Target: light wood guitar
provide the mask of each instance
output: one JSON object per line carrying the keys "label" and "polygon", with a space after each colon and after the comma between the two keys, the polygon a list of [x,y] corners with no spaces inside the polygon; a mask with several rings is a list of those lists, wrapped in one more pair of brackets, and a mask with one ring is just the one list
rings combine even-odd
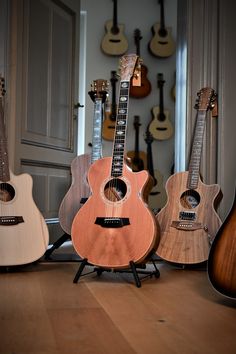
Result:
{"label": "light wood guitar", "polygon": [[[149,95],[151,91],[151,84],[147,76],[148,70],[147,66],[141,63],[141,86],[133,85],[132,79],[131,81],[130,92],[130,96],[136,98],[143,98]],[[142,38],[141,33],[139,29],[135,29],[134,33],[134,37],[136,48],[136,53],[140,58],[140,42]]]}
{"label": "light wood guitar", "polygon": [[59,221],[62,228],[68,235],[71,235],[71,226],[74,217],[80,208],[86,201],[90,194],[90,188],[87,181],[87,174],[90,166],[93,162],[102,157],[102,139],[101,135],[102,127],[102,120],[103,104],[106,98],[107,90],[107,80],[97,79],[99,80],[94,80],[92,89],[89,94],[94,104],[93,127],[92,146],[92,150],[91,154],[83,154],[74,158],[71,164],[72,183],[68,191],[62,201],[59,210]]}
{"label": "light wood guitar", "polygon": [[117,112],[116,95],[116,84],[118,80],[116,71],[111,71],[111,80],[110,78],[111,86],[112,98],[110,106],[105,111],[104,119],[103,123],[102,132],[102,136],[104,139],[113,141],[114,140],[114,136],[116,119]]}
{"label": "light wood guitar", "polygon": [[103,158],[95,162],[90,168],[88,174],[88,179],[92,193],[88,200],[75,216],[72,226],[72,241],[75,249],[79,255],[93,265],[110,268],[126,268],[130,266],[130,262],[138,263],[142,263],[146,261],[151,253],[156,249],[158,242],[158,230],[154,215],[147,206],[142,197],[149,180],[149,175],[147,171],[133,172],[126,164],[124,159],[129,95],[130,80],[135,70],[139,58],[135,54],[131,54],[121,57],[121,74],[117,120],[116,125],[112,157]]}
{"label": "light wood guitar", "polygon": [[156,215],[161,228],[161,239],[156,253],[162,258],[171,262],[183,264],[195,264],[203,262],[208,259],[210,245],[214,238],[221,224],[221,221],[215,209],[217,199],[220,195],[220,187],[217,185],[207,185],[202,182],[200,178],[200,163],[204,132],[205,122],[207,110],[214,105],[215,94],[212,89],[207,87],[200,90],[198,94],[199,100],[197,105],[198,111],[195,131],[189,167],[189,171],[176,173],[167,180],[166,187],[168,199],[166,206]]}
{"label": "light wood guitar", "polygon": [[113,6],[113,20],[111,20],[107,21],[105,25],[106,33],[102,40],[101,44],[101,48],[104,53],[108,55],[117,56],[124,54],[127,50],[128,48],[128,42],[123,32],[124,32],[124,25],[120,24],[118,24],[117,17],[117,0],[113,0],[114,5]]}
{"label": "light wood guitar", "polygon": [[49,235],[47,226],[45,221],[38,209],[33,199],[32,192],[33,185],[31,176],[27,174],[15,175],[11,172],[9,167],[7,143],[4,120],[3,97],[5,93],[4,84],[4,80],[1,76],[0,111],[0,266],[13,266],[31,263],[39,259],[46,251],[49,241]]}
{"label": "light wood guitar", "polygon": [[158,23],[154,24],[152,28],[153,36],[149,43],[149,49],[152,54],[158,57],[168,57],[174,54],[175,50],[175,43],[172,36],[172,31],[170,27],[166,27],[165,25],[164,6],[164,0],[159,0],[160,8],[160,23]]}
{"label": "light wood guitar", "polygon": [[145,152],[139,150],[139,128],[141,124],[140,121],[140,117],[138,116],[134,116],[134,121],[133,125],[135,130],[135,147],[133,151],[129,151],[128,150],[127,155],[130,160],[129,165],[131,168],[133,172],[137,172],[147,168],[147,157]]}
{"label": "light wood guitar", "polygon": [[173,128],[172,124],[170,120],[170,115],[169,110],[164,109],[164,84],[165,82],[163,78],[163,74],[159,72],[158,77],[158,86],[160,94],[159,97],[159,106],[154,106],[152,109],[152,114],[153,118],[151,122],[150,123],[148,128],[154,139],[161,140],[166,140],[172,137],[173,133]]}
{"label": "light wood guitar", "polygon": [[224,296],[236,299],[236,192],[235,194],[234,201],[232,207],[225,220],[218,231],[211,247],[208,262],[208,267],[207,267],[209,279],[214,289]]}
{"label": "light wood guitar", "polygon": [[158,211],[159,212],[162,207],[166,204],[167,198],[166,192],[163,183],[163,176],[159,170],[155,169],[154,170],[153,161],[152,148],[153,138],[151,134],[147,128],[145,139],[145,141],[147,145],[147,169],[152,177],[153,179],[153,187],[150,191],[148,198],[148,202],[149,206],[154,212],[156,215]]}

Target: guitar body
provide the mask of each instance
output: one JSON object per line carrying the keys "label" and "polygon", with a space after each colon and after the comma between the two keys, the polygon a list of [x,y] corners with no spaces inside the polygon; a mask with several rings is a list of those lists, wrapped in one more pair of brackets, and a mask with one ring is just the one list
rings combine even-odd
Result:
{"label": "guitar body", "polygon": [[[157,248],[158,240],[158,232],[157,223],[154,216],[143,200],[143,195],[145,192],[145,187],[148,186],[149,176],[147,171],[143,171],[136,173],[132,172],[125,164],[123,168],[123,175],[117,179],[117,184],[119,188],[114,190],[107,189],[107,184],[111,180],[110,173],[112,158],[108,157],[99,160],[92,164],[88,173],[88,179],[92,194],[84,206],[79,210],[74,219],[72,226],[72,241],[76,251],[82,258],[87,259],[89,263],[102,267],[115,268],[124,268],[129,267],[130,261],[137,263],[141,263]],[[121,226],[116,226],[116,219],[128,219],[128,223]],[[105,219],[103,226],[98,222],[98,218]],[[116,181],[113,186],[116,187]]]}
{"label": "guitar body", "polygon": [[129,151],[128,150],[127,155],[129,161],[128,164],[130,168],[131,168],[133,172],[137,172],[147,168],[147,157],[145,152],[141,151],[138,152],[138,157],[137,154],[135,151]]}
{"label": "guitar body", "polygon": [[236,299],[236,198],[235,198],[233,206],[224,222],[217,233],[212,245],[210,251],[208,262],[208,273],[209,279],[214,288],[220,293],[225,296]]}
{"label": "guitar body", "polygon": [[169,116],[169,112],[168,110],[164,110],[165,119],[163,120],[159,119],[160,110],[158,106],[154,106],[152,109],[153,120],[150,123],[148,128],[154,139],[161,140],[166,140],[172,137],[173,133],[173,127],[171,122],[170,121]]}
{"label": "guitar body", "polygon": [[171,28],[167,27],[165,29],[165,35],[160,35],[161,26],[160,23],[157,23],[152,27],[153,37],[149,43],[149,48],[152,54],[158,57],[168,57],[175,53],[175,43],[172,37],[171,30]]}
{"label": "guitar body", "polygon": [[130,96],[136,98],[141,98],[145,97],[149,95],[151,91],[151,84],[147,77],[148,70],[146,66],[145,65],[141,65],[141,86],[135,86],[131,85],[130,88]]}
{"label": "guitar body", "polygon": [[161,232],[161,237],[157,252],[160,257],[171,262],[183,264],[192,264],[204,262],[208,259],[210,244],[214,238],[221,224],[221,221],[215,210],[214,206],[216,199],[220,192],[220,187],[217,185],[204,185],[199,178],[197,189],[190,192],[186,188],[188,176],[188,171],[173,174],[167,181],[166,186],[168,200],[166,205],[156,216],[160,226]]}
{"label": "guitar body", "polygon": [[114,140],[115,124],[116,123],[114,119],[113,121],[111,118],[111,113],[109,112],[105,112],[104,117],[103,125],[102,130],[102,136],[104,139],[113,141]]}
{"label": "guitar body", "polygon": [[90,194],[90,190],[89,186],[87,182],[87,173],[89,169],[91,162],[91,154],[84,154],[79,156],[78,156],[72,161],[71,166],[72,182],[70,187],[68,191],[62,201],[59,210],[59,221],[62,228],[68,235],[71,235],[71,227],[74,217],[78,211]]}
{"label": "guitar body", "polygon": [[117,33],[112,33],[113,24],[113,20],[108,20],[105,25],[106,33],[101,43],[101,48],[104,53],[108,55],[117,56],[124,54],[127,51],[128,47],[128,42],[126,38],[123,33],[124,31],[124,25],[119,24],[117,26],[119,30]]}
{"label": "guitar body", "polygon": [[[17,176],[10,172],[10,180],[6,182],[1,182],[0,215],[1,222],[0,225],[0,266],[11,266],[27,264],[38,260],[46,251],[49,241],[49,235],[47,226],[45,221],[34,202],[32,195],[32,177],[27,174],[22,174]],[[9,217],[12,221],[8,223],[6,218],[3,217]],[[14,224],[13,220],[16,218],[19,220]],[[21,221],[17,217],[22,217]]]}

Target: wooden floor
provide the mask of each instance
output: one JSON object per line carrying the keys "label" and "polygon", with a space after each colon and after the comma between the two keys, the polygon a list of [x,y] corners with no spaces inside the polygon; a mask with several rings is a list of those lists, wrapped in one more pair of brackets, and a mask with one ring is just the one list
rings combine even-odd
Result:
{"label": "wooden floor", "polygon": [[159,279],[153,278],[143,280],[141,288],[136,287],[131,274],[110,273],[104,272],[99,278],[95,273],[81,277],[77,284],[72,283],[80,263],[72,262],[49,262],[41,261],[36,264],[25,267],[15,272],[0,272],[0,354],[133,354],[219,354],[223,353],[236,354],[236,303],[232,300],[224,298],[214,291],[208,281],[205,269],[181,269],[163,262],[157,264],[161,274]]}

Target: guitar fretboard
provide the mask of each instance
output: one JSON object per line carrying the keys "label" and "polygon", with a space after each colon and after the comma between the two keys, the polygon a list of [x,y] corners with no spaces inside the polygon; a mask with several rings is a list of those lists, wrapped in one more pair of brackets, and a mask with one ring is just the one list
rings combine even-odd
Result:
{"label": "guitar fretboard", "polygon": [[197,115],[197,119],[194,138],[192,148],[191,156],[189,166],[189,171],[187,184],[187,188],[192,189],[196,189],[198,186],[199,174],[201,157],[203,141],[205,124],[206,114],[207,110],[199,110]]}
{"label": "guitar fretboard", "polygon": [[101,144],[102,138],[102,99],[100,98],[96,98],[98,99],[95,99],[94,109],[93,124],[93,131],[92,146],[91,163],[92,163],[101,158],[102,152],[102,142]]}
{"label": "guitar fretboard", "polygon": [[121,81],[120,86],[119,100],[118,107],[118,111],[115,130],[115,136],[113,148],[112,164],[111,175],[113,177],[118,177],[122,175],[123,171],[124,157],[125,145],[126,133],[127,121],[128,111],[129,93],[130,81]]}

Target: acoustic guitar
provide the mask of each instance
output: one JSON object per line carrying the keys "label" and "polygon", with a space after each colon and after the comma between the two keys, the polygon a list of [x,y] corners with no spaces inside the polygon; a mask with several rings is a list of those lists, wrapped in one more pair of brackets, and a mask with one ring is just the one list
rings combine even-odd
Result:
{"label": "acoustic guitar", "polygon": [[118,24],[117,15],[117,0],[113,0],[113,20],[110,20],[106,22],[105,27],[106,32],[102,40],[101,44],[101,48],[104,53],[108,55],[117,56],[124,54],[127,51],[128,47],[128,42],[123,32],[124,32],[124,25],[120,24]]}
{"label": "acoustic guitar", "polygon": [[153,25],[152,30],[153,36],[149,43],[149,49],[151,53],[155,56],[164,58],[173,55],[175,51],[175,43],[172,36],[172,31],[170,27],[166,27],[165,25],[164,6],[164,0],[157,0],[160,5],[160,23],[157,23]]}
{"label": "acoustic guitar", "polygon": [[169,177],[166,184],[167,196],[167,204],[156,216],[161,228],[161,239],[156,253],[162,258],[171,262],[183,264],[195,264],[203,262],[207,260],[209,254],[210,246],[221,224],[221,221],[215,209],[217,199],[220,195],[220,188],[218,184],[210,185],[206,185],[201,181],[199,172],[206,116],[208,108],[213,108],[215,101],[215,93],[213,89],[207,87],[201,89],[198,94],[198,100],[196,107],[198,110],[195,130],[189,167],[188,171],[176,173]]}
{"label": "acoustic guitar", "polygon": [[170,120],[170,115],[169,110],[164,109],[164,84],[165,82],[163,78],[163,74],[159,72],[158,77],[158,86],[160,94],[159,97],[159,106],[154,106],[152,109],[152,120],[150,123],[148,128],[154,139],[161,140],[166,140],[172,137],[173,133],[173,128],[172,124]]}
{"label": "acoustic guitar", "polygon": [[32,196],[32,189],[33,185],[31,176],[25,173],[17,176],[13,174],[9,167],[7,143],[4,120],[4,111],[3,98],[5,94],[4,84],[4,80],[1,76],[0,101],[0,266],[13,266],[31,263],[39,259],[46,251],[49,241],[49,235],[46,223],[35,203]]}
{"label": "acoustic guitar", "polygon": [[105,111],[102,132],[102,136],[104,139],[113,141],[114,139],[115,125],[117,112],[116,95],[116,84],[118,80],[116,71],[111,71],[111,80],[110,78],[111,86],[112,98],[110,106]]}
{"label": "acoustic guitar", "polygon": [[224,222],[221,226],[215,237],[211,246],[208,260],[208,264],[207,269],[210,282],[214,289],[224,296],[236,299],[236,194],[235,192],[234,200],[233,204]]}
{"label": "acoustic guitar", "polygon": [[112,157],[106,157],[99,160],[92,164],[88,172],[88,180],[92,193],[88,200],[79,210],[74,219],[72,226],[72,241],[75,249],[82,259],[86,259],[91,264],[106,268],[126,268],[130,266],[130,262],[138,263],[142,263],[146,261],[151,253],[156,249],[158,242],[158,230],[155,217],[144,201],[142,197],[149,180],[149,175],[147,171],[133,172],[126,164],[124,159],[128,110],[130,79],[135,72],[138,61],[138,57],[134,54],[130,54],[122,57],[120,60],[121,65],[120,74],[121,78],[120,82],[118,111]]}
{"label": "acoustic guitar", "polygon": [[87,181],[87,173],[91,164],[102,157],[102,138],[101,136],[102,126],[103,104],[106,98],[107,91],[107,80],[99,79],[93,81],[92,89],[89,94],[94,104],[93,125],[92,148],[92,152],[75,157],[71,164],[72,183],[68,191],[61,202],[59,210],[59,221],[62,228],[68,235],[71,235],[71,226],[74,217],[80,208],[86,201],[90,194],[90,188]]}
{"label": "acoustic guitar", "polygon": [[[136,98],[141,98],[145,97],[149,95],[151,91],[151,84],[147,77],[148,69],[145,65],[141,63],[141,85],[139,86],[133,85],[132,79],[131,81],[130,92],[130,96]],[[134,33],[134,37],[136,48],[136,53],[140,58],[140,42],[142,38],[141,33],[139,29],[135,29]]]}
{"label": "acoustic guitar", "polygon": [[156,215],[160,210],[166,204],[167,198],[166,192],[163,183],[163,176],[159,170],[155,169],[154,168],[153,164],[152,145],[154,139],[148,129],[147,129],[145,137],[145,141],[147,145],[147,169],[152,177],[153,179],[153,186],[149,193],[148,200],[149,207],[153,210]]}
{"label": "acoustic guitar", "polygon": [[146,153],[142,151],[139,150],[139,128],[141,124],[140,121],[140,117],[138,116],[134,116],[134,121],[133,125],[135,130],[135,146],[133,151],[129,151],[128,150],[127,155],[130,160],[129,165],[133,171],[133,172],[137,172],[147,168],[147,161]]}

